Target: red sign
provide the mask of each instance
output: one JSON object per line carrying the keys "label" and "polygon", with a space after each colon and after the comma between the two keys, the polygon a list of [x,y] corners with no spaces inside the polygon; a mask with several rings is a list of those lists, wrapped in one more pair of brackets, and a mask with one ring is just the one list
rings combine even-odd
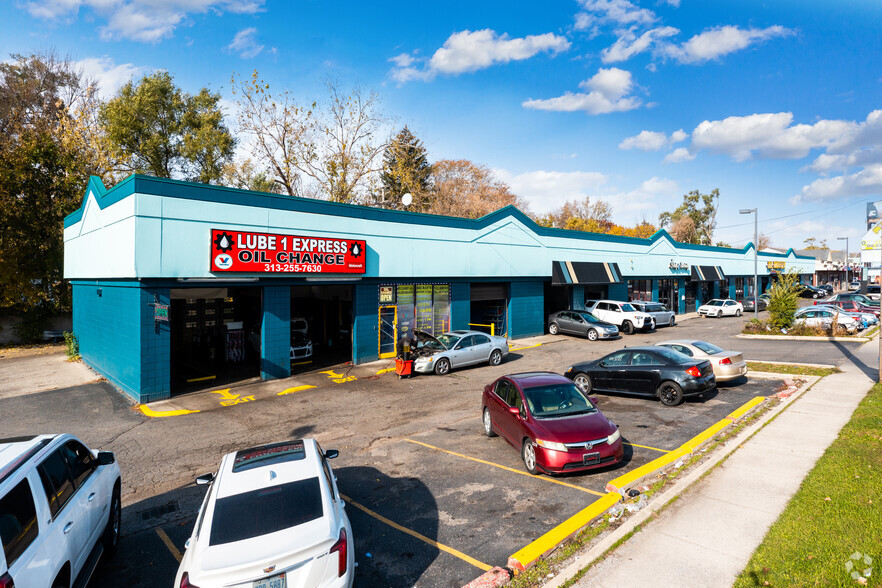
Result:
{"label": "red sign", "polygon": [[245,232],[212,229],[210,272],[310,273],[365,274],[365,252],[366,244],[364,240],[354,240]]}

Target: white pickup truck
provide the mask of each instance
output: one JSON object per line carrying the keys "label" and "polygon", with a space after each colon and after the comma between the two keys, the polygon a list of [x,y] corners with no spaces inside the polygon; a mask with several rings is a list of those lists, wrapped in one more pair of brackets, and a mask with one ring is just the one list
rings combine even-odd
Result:
{"label": "white pickup truck", "polygon": [[599,319],[603,321],[617,325],[622,332],[631,335],[637,330],[650,331],[656,328],[655,320],[650,314],[639,311],[628,302],[609,300],[600,300],[594,301],[588,300],[586,304],[586,310]]}

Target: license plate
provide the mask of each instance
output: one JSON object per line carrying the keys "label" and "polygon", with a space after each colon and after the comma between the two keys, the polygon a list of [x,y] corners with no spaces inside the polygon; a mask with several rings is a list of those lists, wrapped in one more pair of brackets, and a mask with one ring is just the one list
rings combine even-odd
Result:
{"label": "license plate", "polygon": [[600,459],[600,454],[598,451],[593,453],[588,453],[583,455],[583,465],[593,465],[599,463]]}
{"label": "license plate", "polygon": [[284,573],[252,582],[252,588],[286,588],[286,578]]}

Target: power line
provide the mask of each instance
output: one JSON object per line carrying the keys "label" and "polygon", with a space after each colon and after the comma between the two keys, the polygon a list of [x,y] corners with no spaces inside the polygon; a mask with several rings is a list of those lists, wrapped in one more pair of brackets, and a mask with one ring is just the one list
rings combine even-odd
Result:
{"label": "power line", "polygon": [[[814,217],[803,220],[796,224],[788,225],[770,232],[764,233],[767,236],[798,226],[801,224],[827,216],[828,212],[837,212],[858,204],[874,201],[877,199],[866,199],[868,200],[858,201],[830,210],[834,207],[829,207],[826,209],[820,209],[824,212]],[[814,213],[818,210],[801,213],[768,219],[769,221],[782,219],[800,215]],[[747,238],[733,241],[733,244],[749,242],[750,237]],[[734,226],[745,226],[743,225],[731,225]],[[732,228],[731,227],[719,227],[722,228]]]}
{"label": "power line", "polygon": [[[760,223],[789,218],[802,215],[811,214],[816,212],[829,210],[835,206],[831,206],[824,209],[812,210],[766,219],[759,219]],[[734,228],[736,227],[747,226],[754,223],[746,223],[736,224],[719,227],[715,227],[715,230],[720,229]],[[878,200],[874,198],[860,201],[856,201],[838,209],[839,210],[858,204],[875,201]]]}

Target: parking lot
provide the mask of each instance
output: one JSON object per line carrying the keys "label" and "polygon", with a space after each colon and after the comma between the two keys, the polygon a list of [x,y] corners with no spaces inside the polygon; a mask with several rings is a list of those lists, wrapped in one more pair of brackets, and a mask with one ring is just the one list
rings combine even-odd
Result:
{"label": "parking lot", "polygon": [[[551,477],[527,475],[518,452],[499,438],[486,438],[480,431],[480,393],[485,384],[506,373],[540,370],[563,372],[570,363],[598,357],[617,348],[673,338],[698,337],[732,349],[732,340],[748,359],[813,361],[805,356],[831,357],[847,354],[851,344],[818,344],[800,355],[788,342],[763,342],[762,352],[752,353],[753,341],[731,339],[745,319],[695,320],[670,329],[600,343],[561,336],[540,346],[514,351],[501,366],[464,369],[445,377],[425,376],[399,381],[393,375],[365,378],[209,411],[153,420],[124,407],[107,384],[93,384],[24,397],[0,400],[0,416],[17,415],[9,434],[31,431],[37,422],[42,430],[66,430],[78,435],[92,446],[116,451],[124,475],[124,535],[119,556],[101,566],[93,584],[170,585],[205,490],[192,484],[193,476],[214,470],[222,454],[246,446],[288,438],[317,437],[325,448],[340,448],[341,455],[333,464],[354,530],[358,584],[365,586],[461,586],[492,565],[503,565],[509,556],[602,496],[607,482],[675,448],[754,397],[769,395],[778,382],[753,378],[719,386],[718,391],[670,409],[653,400],[599,394],[599,408],[620,427],[626,445],[625,460],[618,466],[582,474]],[[72,414],[70,401],[89,408]],[[771,352],[765,343],[777,345]]]}

